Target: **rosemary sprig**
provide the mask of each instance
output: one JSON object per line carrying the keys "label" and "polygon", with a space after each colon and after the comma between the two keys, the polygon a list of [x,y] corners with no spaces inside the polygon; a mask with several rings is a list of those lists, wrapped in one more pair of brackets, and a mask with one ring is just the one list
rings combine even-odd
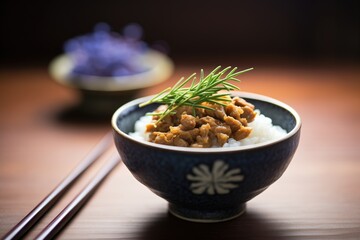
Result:
{"label": "rosemary sprig", "polygon": [[[225,106],[225,102],[231,101],[229,91],[240,89],[228,81],[241,82],[236,77],[241,74],[254,69],[251,68],[236,72],[237,68],[227,67],[220,71],[221,66],[217,66],[211,73],[204,77],[204,72],[201,68],[200,76],[200,80],[196,83],[196,73],[194,73],[187,78],[182,77],[174,86],[165,89],[148,101],[138,105],[141,107],[154,103],[166,104],[168,107],[164,112],[150,113],[147,115],[156,115],[160,116],[158,121],[160,121],[170,114],[175,114],[177,108],[181,106],[192,106],[195,115],[195,108],[201,108],[209,110],[214,110],[213,108],[206,106],[200,104],[206,102],[217,104]],[[192,82],[189,87],[184,87],[188,82]],[[218,92],[223,90],[227,92]]]}

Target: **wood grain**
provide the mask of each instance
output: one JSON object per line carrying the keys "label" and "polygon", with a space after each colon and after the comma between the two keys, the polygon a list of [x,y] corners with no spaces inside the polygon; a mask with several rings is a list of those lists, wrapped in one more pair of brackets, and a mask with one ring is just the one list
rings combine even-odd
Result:
{"label": "wood grain", "polygon": [[[292,162],[283,176],[265,192],[248,202],[246,214],[232,221],[216,224],[201,224],[182,221],[168,214],[167,203],[136,181],[123,165],[116,169],[86,205],[59,236],[60,239],[184,239],[188,238],[217,239],[360,239],[360,94],[360,64],[312,64],[266,61],[253,61],[249,64],[258,63],[254,71],[242,76],[241,89],[274,97],[289,104],[298,111],[303,120],[301,142]],[[110,128],[110,119],[96,120],[89,118],[63,118],[65,113],[79,102],[77,92],[54,83],[47,73],[46,67],[0,69],[0,237],[20,220],[79,162]],[[91,167],[90,171],[73,188],[38,224],[25,238],[30,239],[37,235],[46,224],[58,214],[86,183],[111,153],[112,149],[103,160]],[[176,60],[176,71],[169,81],[143,91],[138,95],[148,95],[173,84],[181,76],[190,74],[202,67],[209,69],[214,66],[211,61],[200,61],[196,59],[190,61]],[[244,66],[244,61],[236,59],[222,59],[222,64],[230,63],[234,66]]]}

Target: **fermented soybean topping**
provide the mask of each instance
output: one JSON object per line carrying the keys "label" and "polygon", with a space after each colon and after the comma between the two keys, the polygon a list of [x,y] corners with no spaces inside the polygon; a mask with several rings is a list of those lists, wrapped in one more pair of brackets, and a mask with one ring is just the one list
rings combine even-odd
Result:
{"label": "fermented soybean topping", "polygon": [[[247,124],[253,121],[256,115],[254,111],[254,106],[243,99],[235,96],[226,106],[208,103],[201,104],[215,110],[210,110],[196,107],[194,115],[194,108],[187,106],[182,106],[177,109],[175,114],[167,116],[157,123],[159,116],[153,116],[152,123],[147,125],[146,131],[150,133],[149,137],[149,141],[160,144],[187,147],[195,147],[199,148],[214,147],[221,147],[227,142],[229,138],[233,138],[239,140],[246,138],[251,133],[251,129]],[[162,112],[167,106],[161,105],[155,112]]]}

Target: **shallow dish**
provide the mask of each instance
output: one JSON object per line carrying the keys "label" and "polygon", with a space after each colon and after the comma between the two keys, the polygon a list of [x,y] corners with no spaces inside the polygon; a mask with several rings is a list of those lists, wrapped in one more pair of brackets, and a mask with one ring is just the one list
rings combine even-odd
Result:
{"label": "shallow dish", "polygon": [[66,54],[61,55],[55,58],[49,65],[49,71],[54,80],[64,86],[76,89],[81,93],[82,99],[82,107],[86,110],[97,112],[109,112],[113,113],[120,105],[136,97],[140,90],[160,83],[168,79],[172,74],[174,66],[170,58],[163,54],[154,50],[148,50],[142,57],[138,59],[140,65],[147,69],[146,71],[130,75],[114,77],[93,76],[89,75],[71,74],[74,64],[70,56]]}
{"label": "shallow dish", "polygon": [[251,103],[265,115],[273,120],[273,125],[278,125],[287,131],[286,136],[273,141],[245,146],[222,148],[190,148],[169,146],[138,140],[128,135],[128,133],[134,131],[134,123],[142,116],[155,109],[158,105],[154,104],[141,108],[137,106],[151,97],[137,99],[122,106],[115,112],[112,118],[112,126],[114,130],[114,138],[117,149],[125,164],[136,179],[146,186],[152,191],[169,202],[169,211],[176,216],[190,221],[209,222],[225,221],[241,215],[245,210],[245,203],[262,192],[282,176],[297,149],[300,137],[301,121],[296,111],[289,106],[275,99],[252,93],[237,92],[232,94],[241,97]]}

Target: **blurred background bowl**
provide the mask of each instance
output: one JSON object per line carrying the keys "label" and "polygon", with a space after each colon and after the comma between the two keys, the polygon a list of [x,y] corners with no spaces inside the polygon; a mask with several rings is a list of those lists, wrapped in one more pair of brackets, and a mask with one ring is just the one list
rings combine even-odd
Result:
{"label": "blurred background bowl", "polygon": [[55,81],[64,86],[78,90],[81,96],[81,103],[78,111],[85,113],[90,113],[98,115],[110,115],[120,106],[124,103],[136,98],[142,89],[154,86],[168,79],[173,72],[174,66],[170,58],[164,54],[154,50],[147,50],[142,56],[138,58],[138,64],[143,66],[146,70],[141,72],[123,76],[100,76],[77,74],[72,74],[74,63],[71,57],[67,54],[60,55],[51,61],[49,68],[50,74]]}

